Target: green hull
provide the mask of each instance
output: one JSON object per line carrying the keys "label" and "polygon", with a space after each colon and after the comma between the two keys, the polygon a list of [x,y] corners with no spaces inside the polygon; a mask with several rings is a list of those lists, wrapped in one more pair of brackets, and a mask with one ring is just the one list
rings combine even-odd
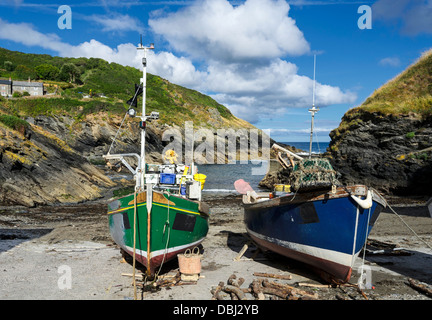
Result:
{"label": "green hull", "polygon": [[[208,207],[202,202],[189,200],[184,198],[159,192],[153,191],[152,202],[150,213],[150,228],[148,228],[147,196],[146,192],[138,193],[136,197],[136,237],[135,252],[136,260],[145,266],[149,275],[154,275],[156,267],[160,266],[163,262],[173,259],[179,254],[203,241],[207,234],[209,213]],[[112,239],[124,250],[132,256],[134,249],[134,193],[113,201],[108,205],[109,225]]]}

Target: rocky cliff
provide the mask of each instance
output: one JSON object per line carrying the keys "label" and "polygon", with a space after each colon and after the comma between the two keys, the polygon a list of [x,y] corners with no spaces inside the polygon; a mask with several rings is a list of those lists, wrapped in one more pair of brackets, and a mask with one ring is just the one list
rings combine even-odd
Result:
{"label": "rocky cliff", "polygon": [[[87,115],[79,120],[68,114],[50,116],[46,115],[24,117],[25,120],[20,120],[20,126],[11,128],[0,121],[0,205],[22,205],[26,206],[47,205],[58,203],[73,203],[96,199],[102,197],[110,190],[126,184],[125,180],[114,183],[109,177],[110,171],[104,166],[105,162],[102,156],[107,153],[123,119],[121,115],[102,112]],[[148,124],[146,130],[146,162],[163,163],[163,151],[170,141],[163,141],[163,133],[174,128],[180,135],[184,154],[184,127],[170,126],[158,120]],[[110,153],[140,153],[140,131],[137,118],[133,119],[126,118]],[[217,110],[214,110],[213,122],[220,118],[220,123],[215,123],[211,130],[207,124],[204,130],[209,130],[215,141],[212,147],[216,147],[218,138],[215,134],[217,129],[228,127],[234,129],[253,126],[235,117],[229,122],[221,117]],[[195,140],[195,149],[201,142]],[[193,131],[197,131],[202,127],[194,127]],[[6,116],[0,113],[0,118]],[[226,143],[224,137],[222,143]]]}
{"label": "rocky cliff", "polygon": [[[47,55],[21,53],[0,48],[0,76],[6,79],[41,81],[47,94],[41,97],[0,98],[0,205],[18,204],[28,206],[86,201],[98,198],[116,186],[109,177],[110,173],[105,171],[103,155],[107,153],[130,105],[141,106],[142,96],[136,94],[143,71],[98,59],[52,57]],[[147,124],[146,135],[146,162],[159,163],[163,161],[161,153],[170,141],[161,141],[165,130],[174,129],[181,136],[180,153],[184,153],[185,122],[193,123],[193,131],[201,129],[214,144],[204,149],[204,154],[220,142],[225,146],[226,138],[215,135],[218,129],[234,129],[238,134],[235,140],[249,141],[248,132],[239,132],[238,129],[257,129],[252,125],[236,117],[225,107],[207,95],[172,83],[155,75],[147,74],[146,103],[146,113],[158,112],[161,119]],[[110,153],[140,153],[140,137],[139,120],[127,118]],[[29,72],[25,75],[17,71],[24,69]],[[64,73],[60,70],[72,70],[73,74]],[[195,146],[200,145],[200,139],[196,137]],[[4,62],[11,68],[1,69]],[[40,72],[44,70],[58,70],[59,72]]]}
{"label": "rocky cliff", "polygon": [[334,168],[340,172],[342,176],[340,180],[346,183],[364,183],[388,193],[399,195],[432,195],[432,55],[429,50],[416,62],[399,75],[374,92],[361,106],[350,110],[343,116],[340,126],[330,133],[331,141],[329,148],[329,153]]}
{"label": "rocky cliff", "polygon": [[406,115],[385,115],[378,113],[361,112],[352,117],[349,113],[343,117],[344,126],[330,132],[331,139],[330,148],[333,167],[342,175],[340,181],[347,183],[362,183],[379,189],[384,192],[399,195],[432,195],[432,118],[421,118],[414,114]]}

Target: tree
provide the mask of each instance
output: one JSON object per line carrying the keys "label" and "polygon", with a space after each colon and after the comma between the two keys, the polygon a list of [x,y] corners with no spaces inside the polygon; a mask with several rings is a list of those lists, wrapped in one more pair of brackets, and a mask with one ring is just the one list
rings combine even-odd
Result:
{"label": "tree", "polygon": [[56,80],[60,72],[60,70],[56,67],[49,64],[41,64],[35,68],[35,71],[37,75],[38,79],[49,80]]}
{"label": "tree", "polygon": [[24,79],[33,78],[33,80],[36,76],[36,74],[34,70],[24,65],[19,65],[15,68],[14,72],[17,78],[20,79]]}
{"label": "tree", "polygon": [[80,75],[81,73],[78,67],[72,63],[66,63],[64,64],[63,64],[60,70],[59,76],[60,80],[67,81],[71,83],[75,83],[77,79]]}
{"label": "tree", "polygon": [[7,71],[12,71],[14,70],[14,66],[12,62],[10,61],[5,61],[4,63],[4,67],[6,70]]}

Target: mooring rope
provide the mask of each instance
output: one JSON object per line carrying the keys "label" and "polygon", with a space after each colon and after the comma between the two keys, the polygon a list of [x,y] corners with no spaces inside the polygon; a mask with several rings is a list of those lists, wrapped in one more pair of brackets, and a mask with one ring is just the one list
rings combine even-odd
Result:
{"label": "mooring rope", "polygon": [[170,233],[169,218],[170,206],[170,202],[169,197],[170,193],[168,191],[168,197],[167,216],[167,221],[165,222],[164,231],[163,233],[165,234],[166,229],[168,226],[168,232],[166,244],[165,248],[164,253],[161,264],[157,273],[155,279],[157,278],[160,272],[165,261],[166,253],[167,255],[167,250],[170,238]]}
{"label": "mooring rope", "polygon": [[411,228],[393,208],[387,203],[387,205],[392,212],[398,217],[411,232],[422,242],[430,249],[432,250],[432,246],[429,244],[424,240]]}
{"label": "mooring rope", "polygon": [[136,230],[137,210],[137,196],[136,198],[137,193],[137,189],[135,187],[134,196],[134,224],[133,243],[133,278],[134,296],[134,300],[137,300],[137,290],[135,273],[136,269],[135,262],[136,264]]}

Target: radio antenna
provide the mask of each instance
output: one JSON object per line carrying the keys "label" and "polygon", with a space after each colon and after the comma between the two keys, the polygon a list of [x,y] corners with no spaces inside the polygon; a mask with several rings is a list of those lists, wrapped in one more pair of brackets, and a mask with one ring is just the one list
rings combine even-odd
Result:
{"label": "radio antenna", "polygon": [[309,159],[311,159],[312,151],[313,134],[314,124],[314,119],[315,113],[319,111],[319,109],[317,108],[315,108],[315,97],[316,81],[315,76],[316,78],[316,55],[314,55],[314,69],[313,96],[313,101],[312,108],[308,110],[312,114],[311,123],[310,145],[309,152]]}

